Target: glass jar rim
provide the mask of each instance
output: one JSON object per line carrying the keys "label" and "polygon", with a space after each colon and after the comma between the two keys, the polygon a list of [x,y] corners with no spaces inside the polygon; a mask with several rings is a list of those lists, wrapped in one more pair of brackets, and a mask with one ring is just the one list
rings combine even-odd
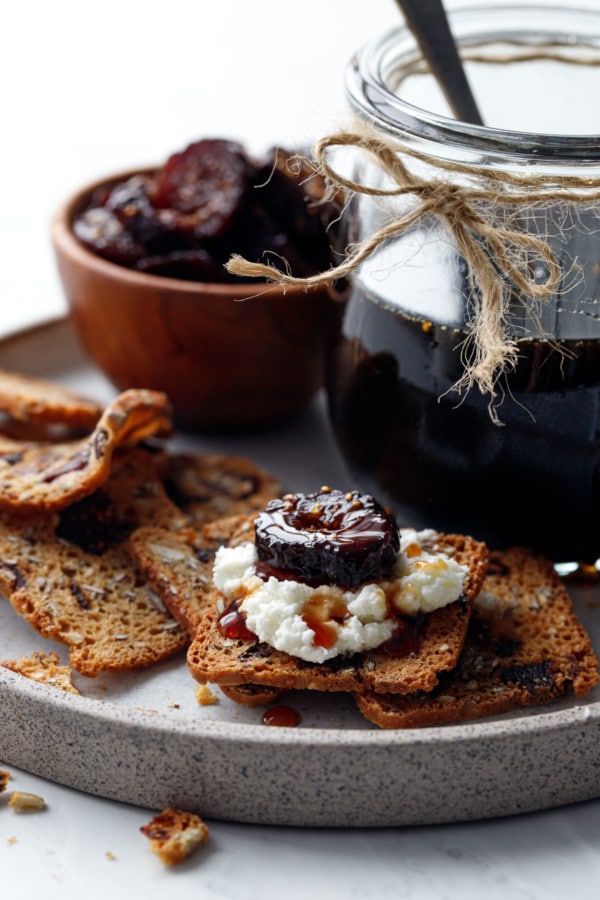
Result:
{"label": "glass jar rim", "polygon": [[[600,165],[600,135],[579,135],[546,134],[502,129],[468,123],[421,108],[404,100],[389,87],[390,74],[422,57],[414,36],[407,26],[401,25],[380,35],[366,44],[354,55],[346,69],[346,95],[353,110],[380,130],[436,157],[450,160],[457,159],[482,166],[492,165],[496,162],[523,164],[537,163],[591,165]],[[464,6],[447,12],[451,28],[459,47],[467,42],[514,39],[517,34],[539,42],[551,42],[571,48],[582,43],[600,48],[600,10],[560,5],[498,6]],[[534,16],[543,24],[527,34],[519,28]]]}

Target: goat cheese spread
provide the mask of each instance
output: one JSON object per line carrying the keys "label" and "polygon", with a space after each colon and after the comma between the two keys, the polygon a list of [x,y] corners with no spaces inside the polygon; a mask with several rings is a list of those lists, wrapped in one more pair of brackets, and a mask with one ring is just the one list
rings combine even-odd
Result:
{"label": "goat cheese spread", "polygon": [[[280,580],[272,576],[264,581],[257,573],[257,552],[251,541],[233,548],[221,547],[216,554],[213,575],[214,584],[227,600],[238,600],[248,628],[262,641],[281,651],[310,662],[321,663],[336,656],[358,653],[378,647],[391,637],[398,624],[397,615],[413,616],[419,613],[428,613],[454,602],[460,597],[467,568],[441,552],[429,552],[423,545],[434,541],[436,532],[401,529],[400,534],[400,549],[393,574],[388,580],[367,583],[351,590],[329,585],[314,587],[293,579]],[[325,647],[316,637],[321,625],[325,626],[330,636]]]}

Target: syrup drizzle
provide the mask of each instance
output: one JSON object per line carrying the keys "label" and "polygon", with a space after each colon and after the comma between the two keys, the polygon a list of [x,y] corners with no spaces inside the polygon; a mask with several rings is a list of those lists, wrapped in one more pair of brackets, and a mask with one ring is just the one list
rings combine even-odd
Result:
{"label": "syrup drizzle", "polygon": [[380,649],[392,658],[402,658],[418,651],[420,642],[421,629],[425,619],[424,615],[421,614],[413,617],[403,617],[399,619],[395,630],[391,637],[381,645]]}
{"label": "syrup drizzle", "polygon": [[247,627],[245,618],[239,608],[241,600],[234,600],[224,611],[219,617],[217,623],[217,627],[221,635],[226,638],[234,640],[253,641],[257,641],[257,636]]}

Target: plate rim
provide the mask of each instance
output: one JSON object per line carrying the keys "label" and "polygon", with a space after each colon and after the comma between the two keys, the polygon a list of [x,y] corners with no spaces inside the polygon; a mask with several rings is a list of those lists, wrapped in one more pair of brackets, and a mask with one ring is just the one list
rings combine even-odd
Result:
{"label": "plate rim", "polygon": [[[301,725],[297,728],[268,728],[262,724],[194,718],[187,711],[174,716],[163,711],[71,693],[26,678],[0,666],[0,711],[15,701],[40,713],[42,720],[55,718],[72,726],[82,723],[103,727],[117,739],[142,733],[155,736],[161,742],[178,741],[187,746],[196,742],[200,752],[210,755],[225,747],[236,757],[245,751],[257,760],[266,748],[271,748],[278,765],[302,757],[309,750],[329,761],[336,752],[355,763],[373,753],[386,771],[396,771],[392,766],[431,757],[456,765],[456,758],[467,762],[471,753],[479,754],[482,776],[493,782],[495,770],[494,752],[484,754],[487,744],[508,756],[516,754],[519,747],[549,745],[555,756],[576,736],[582,744],[583,760],[592,764],[597,731],[600,736],[600,701],[570,695],[568,706],[557,709],[550,704],[487,718],[404,729],[318,727]],[[434,819],[427,819],[418,807],[420,786],[411,787],[413,807],[405,811],[397,806],[390,822],[384,813],[364,812],[358,821],[346,821],[341,810],[335,813],[320,808],[320,793],[328,789],[323,781],[309,797],[310,810],[292,809],[265,794],[258,812],[245,812],[238,817],[235,808],[217,805],[215,817],[265,824],[272,824],[345,827],[360,826],[415,825],[493,817],[524,811],[501,801],[489,813],[480,807],[483,801],[471,798],[462,811],[446,809]],[[116,796],[90,785],[88,773],[69,773],[67,757],[50,760],[33,758],[29,749],[23,753],[19,734],[0,736],[0,754],[17,767],[19,754],[27,759],[25,769],[70,786],[119,800],[153,806],[135,786],[123,796]],[[532,790],[527,811],[600,796],[600,784],[592,771],[579,791],[571,782],[552,794],[543,784]],[[0,337],[0,349],[40,335],[52,342],[52,331],[70,325],[69,315],[57,316]],[[95,371],[92,363],[83,355],[83,363]]]}

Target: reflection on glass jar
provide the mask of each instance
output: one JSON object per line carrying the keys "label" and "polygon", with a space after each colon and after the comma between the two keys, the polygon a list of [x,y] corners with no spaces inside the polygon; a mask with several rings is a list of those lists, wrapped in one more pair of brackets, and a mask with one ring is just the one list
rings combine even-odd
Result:
{"label": "reflection on glass jar", "polygon": [[[502,171],[520,178],[551,176],[553,187],[544,202],[529,203],[525,193],[510,228],[543,240],[561,267],[561,282],[552,295],[537,303],[514,290],[505,328],[517,344],[517,362],[498,380],[493,404],[501,424],[490,415],[490,396],[476,385],[458,394],[453,388],[464,374],[464,341],[472,333],[474,286],[447,220],[428,214],[399,236],[385,243],[355,272],[339,338],[330,360],[328,386],[332,422],[341,447],[360,485],[394,504],[402,523],[471,533],[495,543],[525,543],[560,561],[575,559],[594,561],[600,552],[600,204],[593,193],[589,202],[571,202],[568,193],[571,177],[600,185],[600,108],[591,109],[581,98],[596,95],[600,76],[600,15],[588,11],[489,8],[455,13],[450,22],[467,58],[484,56],[488,61],[474,62],[467,68],[486,121],[494,125],[496,113],[502,127],[477,127],[454,121],[445,109],[425,110],[413,105],[420,94],[437,103],[431,84],[414,85],[425,75],[405,76],[416,69],[417,51],[410,33],[401,28],[361,50],[348,69],[348,95],[356,112],[409,152],[420,151],[427,159],[410,162],[418,175],[477,189],[480,173]],[[348,227],[359,242],[415,204],[414,196],[386,198],[359,195],[353,203]],[[355,181],[386,186],[386,176],[377,164],[364,158],[353,173]],[[505,202],[501,198],[487,216],[496,224],[505,222]],[[533,278],[543,281],[547,274],[534,254],[529,262]],[[506,131],[512,108],[517,128],[525,121],[540,131]],[[447,163],[473,167],[473,173],[449,172]]]}

